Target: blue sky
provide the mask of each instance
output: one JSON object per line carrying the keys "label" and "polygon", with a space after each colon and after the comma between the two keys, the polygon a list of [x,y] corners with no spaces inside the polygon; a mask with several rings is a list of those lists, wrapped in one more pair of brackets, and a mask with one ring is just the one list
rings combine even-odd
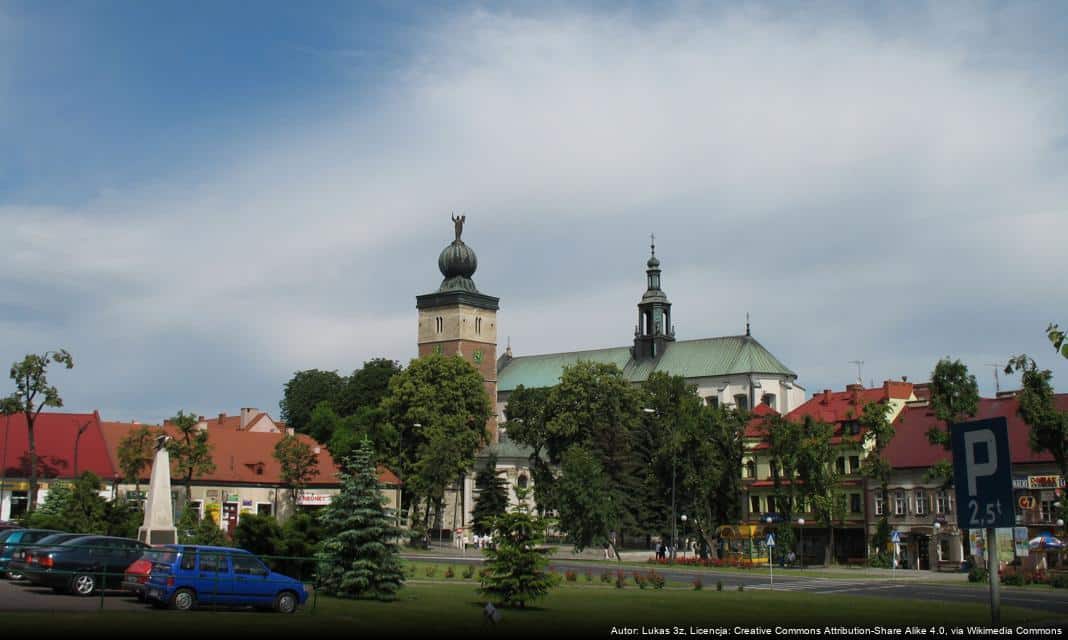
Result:
{"label": "blue sky", "polygon": [[70,409],[99,409],[110,419],[158,420],[183,408],[207,415],[253,405],[276,413],[282,385],[295,370],[314,367],[349,371],[375,355],[406,361],[416,352],[414,296],[437,287],[436,255],[451,238],[451,211],[469,216],[465,238],[479,254],[479,288],[501,298],[500,328],[518,354],[622,345],[630,340],[650,232],[655,231],[680,338],[738,334],[751,311],[755,335],[797,373],[809,391],[842,387],[856,376],[850,360],[865,360],[864,379],[924,378],[941,355],[965,359],[988,394],[994,390],[990,364],[1024,351],[1054,370],[1060,390],[1068,379],[1068,361],[1057,360],[1042,335],[1047,322],[1068,323],[1064,230],[1068,227],[1068,10],[1060,3],[562,3],[272,3],[0,3],[0,221],[9,249],[0,261],[0,362],[63,345],[75,354],[76,369],[55,376]]}

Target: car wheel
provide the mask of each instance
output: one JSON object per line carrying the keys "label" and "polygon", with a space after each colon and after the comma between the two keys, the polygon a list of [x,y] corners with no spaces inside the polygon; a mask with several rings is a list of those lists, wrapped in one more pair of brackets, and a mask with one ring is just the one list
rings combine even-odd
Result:
{"label": "car wheel", "polygon": [[193,591],[189,589],[184,588],[176,591],[172,596],[170,602],[172,608],[176,610],[187,611],[193,609],[196,604],[196,597]]}
{"label": "car wheel", "polygon": [[282,593],[277,596],[274,607],[277,612],[289,614],[296,612],[298,602],[295,594],[287,591]]}
{"label": "car wheel", "polygon": [[96,580],[92,575],[86,574],[79,574],[74,576],[71,582],[71,590],[75,595],[82,596],[89,596],[93,594],[97,587]]}

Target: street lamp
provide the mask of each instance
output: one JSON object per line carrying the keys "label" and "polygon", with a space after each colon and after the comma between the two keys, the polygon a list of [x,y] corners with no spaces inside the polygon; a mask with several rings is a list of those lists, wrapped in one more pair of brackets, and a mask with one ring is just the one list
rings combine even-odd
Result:
{"label": "street lamp", "polygon": [[803,572],[803,555],[804,551],[803,542],[803,535],[805,520],[803,517],[799,517],[797,521],[799,526],[800,540],[799,547],[799,551],[800,567]]}
{"label": "street lamp", "polygon": [[[772,553],[773,547],[768,547],[767,549],[769,557],[769,566],[773,564],[773,560]],[[773,522],[773,518],[769,515],[767,516],[765,521],[769,528]]]}
{"label": "street lamp", "polygon": [[[672,538],[671,559],[674,560],[676,554],[677,544],[677,534],[676,511],[675,495],[676,473],[676,458],[674,436],[674,430],[671,434],[672,460],[672,486],[671,490],[672,532]],[[648,408],[643,408],[644,413],[655,415],[659,421],[660,413],[658,409]]]}
{"label": "street lamp", "polygon": [[684,548],[683,553],[683,557],[685,560],[687,548],[686,547],[686,543],[688,540],[686,533],[686,528],[687,516],[684,514],[681,515],[681,520],[683,524]]}

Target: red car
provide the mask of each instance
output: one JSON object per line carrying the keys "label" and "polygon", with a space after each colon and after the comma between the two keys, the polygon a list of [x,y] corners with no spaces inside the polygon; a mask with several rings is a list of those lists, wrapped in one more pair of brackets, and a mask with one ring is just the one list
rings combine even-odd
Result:
{"label": "red car", "polygon": [[145,586],[148,581],[154,561],[163,561],[166,552],[154,550],[149,550],[143,556],[128,566],[124,572],[122,588],[134,594],[140,602],[146,600]]}

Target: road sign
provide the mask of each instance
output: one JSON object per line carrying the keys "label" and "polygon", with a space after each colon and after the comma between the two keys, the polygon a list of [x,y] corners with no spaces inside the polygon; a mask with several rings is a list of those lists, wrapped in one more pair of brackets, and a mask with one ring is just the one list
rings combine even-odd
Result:
{"label": "road sign", "polygon": [[1015,519],[1010,456],[1008,442],[1006,418],[996,418],[951,425],[951,435],[954,475],[957,503],[958,526],[963,529],[1010,527],[1015,526]]}
{"label": "road sign", "polygon": [[772,547],[776,546],[774,535],[775,534],[769,533],[766,539],[766,546],[768,547]]}
{"label": "road sign", "polygon": [[900,538],[900,534],[898,531],[894,530],[891,534],[891,542],[895,544],[899,544],[901,542]]}

